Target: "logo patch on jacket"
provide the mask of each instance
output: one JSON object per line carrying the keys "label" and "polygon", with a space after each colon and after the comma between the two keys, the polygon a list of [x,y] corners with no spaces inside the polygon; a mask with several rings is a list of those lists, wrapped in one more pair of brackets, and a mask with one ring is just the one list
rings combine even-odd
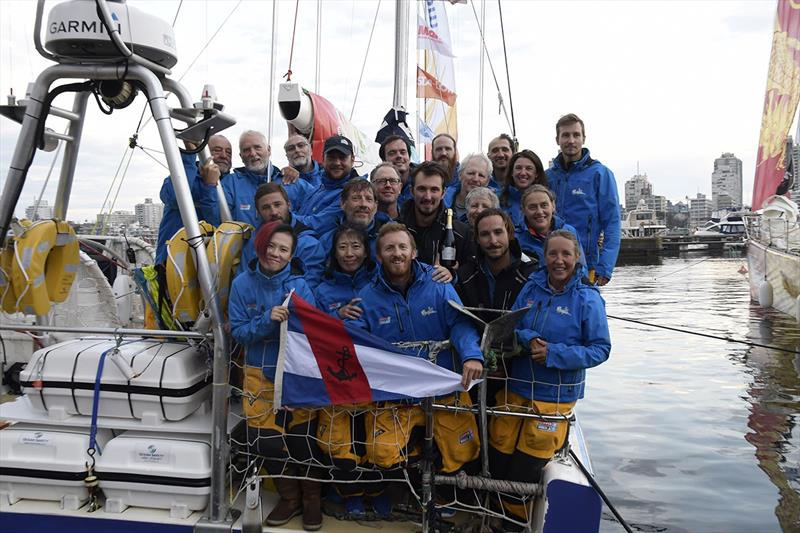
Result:
{"label": "logo patch on jacket", "polygon": [[391,323],[391,318],[390,316],[387,316],[383,317],[379,317],[378,321],[379,325],[385,325]]}
{"label": "logo patch on jacket", "polygon": [[572,190],[571,193],[574,195],[586,195],[580,187],[577,188]]}
{"label": "logo patch on jacket", "polygon": [[537,429],[541,431],[550,432],[556,432],[558,427],[558,423],[549,421],[539,421],[537,424]]}
{"label": "logo patch on jacket", "polygon": [[244,211],[249,210],[251,207],[251,205],[249,204],[240,204],[240,209]]}
{"label": "logo patch on jacket", "polygon": [[342,304],[338,302],[335,302],[328,305],[328,309],[332,311],[333,310],[339,309],[342,305]]}
{"label": "logo patch on jacket", "polygon": [[557,306],[555,311],[559,314],[563,315],[570,316],[570,312],[568,307],[566,306]]}
{"label": "logo patch on jacket", "polygon": [[424,317],[434,314],[438,313],[437,312],[433,307],[429,306],[428,307],[424,309],[421,311],[421,315]]}
{"label": "logo patch on jacket", "polygon": [[247,309],[255,309],[258,307],[257,303],[247,303],[246,306]]}
{"label": "logo patch on jacket", "polygon": [[472,440],[473,440],[474,437],[472,429],[468,429],[466,432],[462,433],[459,437],[459,444],[463,445],[464,444]]}

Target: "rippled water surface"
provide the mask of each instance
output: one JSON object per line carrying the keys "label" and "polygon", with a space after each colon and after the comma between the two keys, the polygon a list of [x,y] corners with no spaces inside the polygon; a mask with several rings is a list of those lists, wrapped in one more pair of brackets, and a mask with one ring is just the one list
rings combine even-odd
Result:
{"label": "rippled water surface", "polygon": [[[587,392],[578,409],[592,455],[597,480],[634,530],[680,532],[800,532],[800,429],[796,428],[800,409],[800,355],[669,331],[609,318],[613,347],[610,361],[589,371]],[[665,259],[661,265],[617,267],[612,283],[603,290],[609,315],[760,343],[800,351],[800,328],[792,318],[750,303],[747,276],[737,272],[747,260],[691,257],[684,259]],[[610,518],[603,521],[603,531],[622,531]]]}

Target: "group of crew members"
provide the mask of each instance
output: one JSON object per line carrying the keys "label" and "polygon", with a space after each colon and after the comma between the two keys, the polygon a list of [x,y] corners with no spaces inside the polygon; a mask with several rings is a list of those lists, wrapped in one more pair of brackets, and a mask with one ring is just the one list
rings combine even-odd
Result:
{"label": "group of crew members", "polygon": [[[220,221],[216,187],[220,180],[232,218],[256,227],[255,237],[246,242],[228,303],[229,332],[244,352],[243,403],[250,445],[265,459],[264,467],[274,480],[280,499],[265,521],[276,527],[301,514],[305,530],[317,530],[322,526],[320,470],[312,467],[297,475],[299,465],[328,465],[336,482],[328,495],[342,497],[348,517],[359,519],[370,509],[379,517],[390,517],[394,498],[386,481],[420,457],[425,416],[418,399],[312,409],[272,409],[281,324],[290,315],[283,303],[290,291],[327,313],[392,343],[419,343],[401,349],[411,356],[428,358],[427,341],[450,341],[432,358],[437,365],[461,374],[464,390],[436,400],[440,403],[472,407],[468,386],[485,374],[478,325],[447,302],[451,300],[472,309],[488,323],[499,312],[528,308],[504,348],[516,349],[518,355],[500,360],[499,369],[488,376],[493,409],[566,415],[584,394],[585,370],[607,360],[611,348],[604,303],[598,288],[610,282],[620,242],[620,218],[615,178],[608,168],[589,156],[583,120],[571,113],[558,119],[555,136],[560,151],[547,170],[533,150],[518,150],[513,139],[504,133],[491,141],[487,153],[472,153],[460,160],[455,138],[441,133],[432,142],[432,160],[413,165],[409,140],[389,135],[380,145],[381,163],[366,177],[354,171],[354,147],[348,138],[336,135],[325,140],[322,162],[313,161],[307,137],[291,134],[284,145],[288,166],[280,170],[270,164],[271,152],[263,133],[247,130],[238,141],[243,167],[231,170],[232,144],[220,134],[208,140],[212,158],[200,167],[193,156],[184,156],[184,166],[199,219],[217,225]],[[480,443],[477,420],[471,412],[436,410],[433,430],[440,473],[475,472],[481,445],[489,445],[490,471],[495,478],[537,483],[544,466],[565,443],[569,422],[505,416],[489,417],[489,443]],[[157,251],[158,262],[168,261],[165,242],[182,226],[171,181],[167,178],[160,194],[165,207]],[[510,531],[528,520],[531,502],[505,494],[500,501],[510,521],[503,525]],[[443,265],[441,253],[446,233],[446,208],[452,209],[457,261]],[[358,466],[369,466],[379,473],[371,483],[347,483],[356,479],[371,479]]]}

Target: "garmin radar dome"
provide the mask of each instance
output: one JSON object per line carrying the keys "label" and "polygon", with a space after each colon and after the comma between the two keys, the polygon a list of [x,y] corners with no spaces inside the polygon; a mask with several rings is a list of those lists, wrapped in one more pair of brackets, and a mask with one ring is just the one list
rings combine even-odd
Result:
{"label": "garmin radar dome", "polygon": [[[117,61],[125,57],[109,35],[108,27],[101,21],[96,2],[92,0],[70,0],[53,6],[49,14],[45,34],[45,48],[57,57],[60,62],[100,62]],[[118,31],[123,42],[138,55],[168,69],[177,64],[177,54],[173,29],[170,24],[152,15],[141,11],[129,5],[123,0],[107,0],[107,5],[111,15],[112,31]]]}

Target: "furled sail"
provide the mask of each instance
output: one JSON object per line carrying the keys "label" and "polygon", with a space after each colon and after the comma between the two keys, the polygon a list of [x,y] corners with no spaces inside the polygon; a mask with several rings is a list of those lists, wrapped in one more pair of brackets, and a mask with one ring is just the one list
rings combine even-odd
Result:
{"label": "furled sail", "polygon": [[448,20],[444,2],[439,0],[424,0],[422,13],[418,21],[417,47],[423,54],[423,61],[417,68],[417,97],[425,99],[423,117],[419,124],[421,141],[428,142],[433,138],[427,132],[435,134],[447,133],[457,139],[457,95],[455,87],[454,62]]}
{"label": "furled sail", "polygon": [[773,40],[759,143],[754,184],[752,208],[755,210],[761,208],[765,200],[772,195],[776,194],[785,174],[786,139],[800,100],[800,3],[793,0],[779,0],[774,29]]}

